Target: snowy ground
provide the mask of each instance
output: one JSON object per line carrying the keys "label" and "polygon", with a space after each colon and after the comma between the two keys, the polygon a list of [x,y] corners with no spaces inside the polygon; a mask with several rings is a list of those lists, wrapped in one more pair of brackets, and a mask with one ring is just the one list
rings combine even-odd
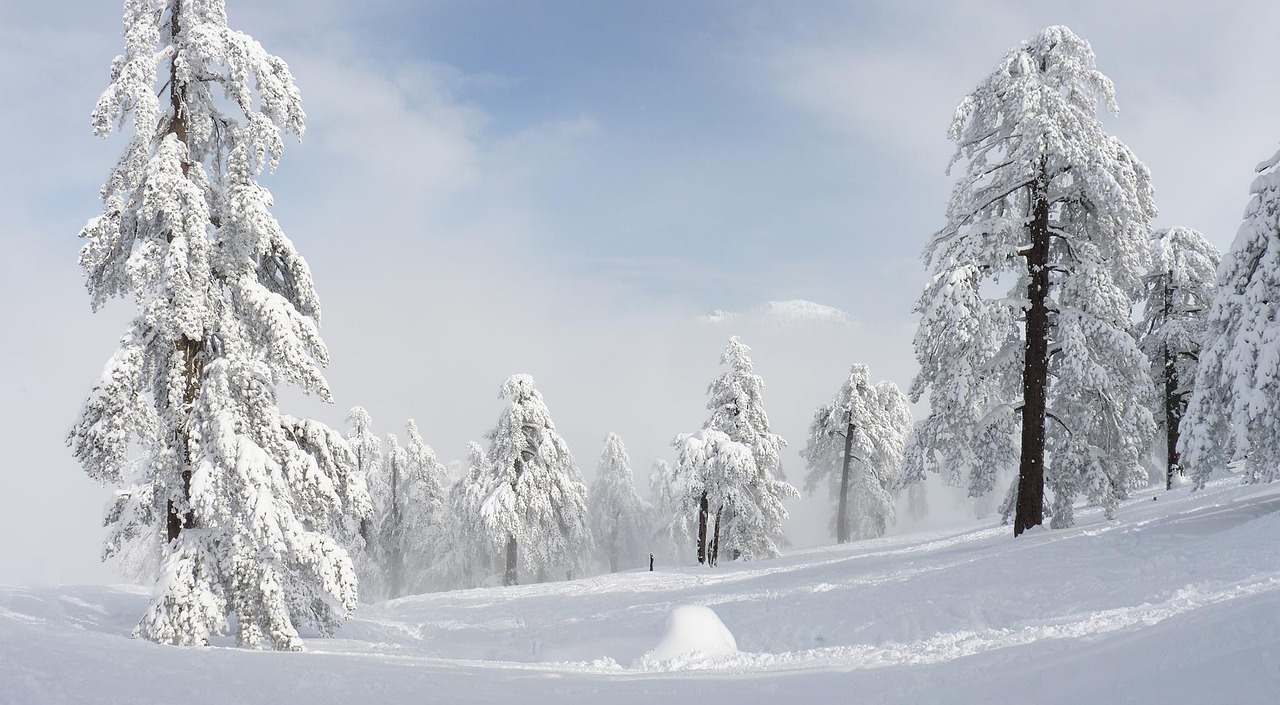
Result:
{"label": "snowy ground", "polygon": [[[1149,491],[1121,507],[1119,521],[1107,522],[1093,510],[1078,511],[1079,527],[1063,531],[1038,530],[1014,541],[1008,528],[976,523],[843,547],[802,551],[776,561],[627,573],[572,582],[426,595],[363,608],[335,639],[309,639],[303,654],[163,647],[127,638],[148,599],[143,590],[125,587],[0,588],[0,703],[250,703],[553,702],[558,704],[815,702],[828,703],[1183,703],[1187,704],[1278,703],[1280,690],[1280,484],[1243,487],[1224,479],[1200,493]],[[738,652],[707,659],[646,660],[641,657],[658,643],[674,606],[709,605],[736,638]]]}

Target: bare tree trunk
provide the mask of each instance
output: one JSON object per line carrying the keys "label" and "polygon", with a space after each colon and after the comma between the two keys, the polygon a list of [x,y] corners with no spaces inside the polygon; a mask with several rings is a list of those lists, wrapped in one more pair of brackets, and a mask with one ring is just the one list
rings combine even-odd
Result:
{"label": "bare tree trunk", "polygon": [[724,510],[722,506],[716,513],[714,529],[714,537],[711,545],[710,554],[710,565],[715,566],[718,562],[718,554],[720,546],[719,542],[720,538],[721,518]]}
{"label": "bare tree trunk", "polygon": [[841,480],[840,492],[836,522],[837,543],[847,543],[850,539],[848,524],[848,502],[850,487],[850,473],[854,426],[849,411],[847,418]]}
{"label": "bare tree trunk", "polygon": [[509,586],[518,584],[517,565],[517,542],[515,536],[510,536],[506,548],[506,564],[503,584]]}
{"label": "bare tree trunk", "polygon": [[[1179,382],[1176,367],[1176,352],[1170,350],[1167,343],[1163,347],[1164,389],[1164,402],[1167,458],[1166,469],[1166,490],[1172,490],[1174,474],[1180,473],[1180,459],[1177,448],[1179,437],[1179,428],[1181,417],[1181,400],[1178,393]],[[1163,308],[1164,320],[1166,324],[1172,314],[1173,303],[1172,280],[1172,272],[1169,272],[1163,294]]]}
{"label": "bare tree trunk", "polygon": [[[199,392],[203,368],[203,341],[191,339],[184,335],[176,342],[176,351],[182,358],[184,383],[183,408],[177,416],[176,441],[180,453],[181,479],[185,512],[180,511],[176,503],[170,499],[167,508],[167,539],[171,542],[179,537],[183,529],[195,526],[194,512],[190,509],[192,466],[190,434],[185,424]],[[166,131],[189,148],[189,141],[185,101],[186,95],[185,84],[179,81],[176,53],[170,64],[169,90],[173,114]],[[181,27],[179,22],[182,0],[175,0],[171,11],[170,24],[171,41],[179,35]],[[189,154],[182,167],[184,176],[189,172]],[[172,243],[173,233],[168,233],[167,240]]]}
{"label": "bare tree trunk", "polygon": [[698,517],[697,557],[699,564],[706,564],[708,560],[707,531],[708,527],[708,515],[709,511],[707,494],[704,490],[700,498]]}
{"label": "bare tree trunk", "polygon": [[609,558],[610,568],[610,572],[614,573],[618,571],[618,539],[617,532],[616,530],[611,533],[609,547],[610,553]]}
{"label": "bare tree trunk", "polygon": [[390,563],[389,597],[393,599],[402,596],[404,591],[404,563],[403,548],[401,544],[402,532],[402,521],[401,504],[399,498],[400,480],[399,467],[397,463],[391,461],[391,535],[392,541]]}
{"label": "bare tree trunk", "polygon": [[1045,429],[1048,375],[1048,347],[1049,325],[1047,305],[1050,269],[1048,263],[1050,241],[1049,228],[1049,209],[1044,159],[1040,164],[1040,175],[1032,187],[1032,218],[1029,226],[1031,242],[1025,253],[1028,271],[1028,305],[1025,324],[1025,358],[1024,362],[1021,458],[1014,530],[1015,537],[1043,521]]}

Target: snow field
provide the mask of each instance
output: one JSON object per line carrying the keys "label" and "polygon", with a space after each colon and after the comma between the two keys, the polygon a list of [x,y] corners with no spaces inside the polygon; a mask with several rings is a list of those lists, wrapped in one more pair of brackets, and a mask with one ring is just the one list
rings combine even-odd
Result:
{"label": "snow field", "polygon": [[[0,590],[0,703],[165,702],[174,688],[189,689],[188,703],[508,702],[609,703],[667,702],[694,697],[700,703],[754,703],[808,697],[828,702],[951,703],[1271,703],[1280,680],[1280,485],[1241,486],[1227,478],[1201,491],[1147,491],[1120,506],[1118,521],[1106,522],[1098,509],[1078,509],[1078,527],[1011,538],[1009,529],[985,522],[795,553],[770,561],[723,563],[718,569],[667,566],[567,582],[420,595],[362,608],[334,639],[305,638],[307,653],[289,654],[226,648],[173,648],[126,638],[148,603],[145,590],[122,587],[9,588]],[[681,651],[697,640],[728,635],[738,647],[694,658],[642,658],[675,633]],[[710,614],[723,623],[724,633],[696,618]]]}

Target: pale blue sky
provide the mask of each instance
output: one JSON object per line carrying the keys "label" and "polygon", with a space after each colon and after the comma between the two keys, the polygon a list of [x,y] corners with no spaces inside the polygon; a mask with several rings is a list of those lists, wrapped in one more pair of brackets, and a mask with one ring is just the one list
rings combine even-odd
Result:
{"label": "pale blue sky", "polygon": [[[811,411],[837,388],[851,362],[870,362],[873,376],[910,384],[912,306],[925,277],[918,250],[941,223],[950,188],[946,132],[955,104],[1013,45],[1049,24],[1065,23],[1094,44],[1100,68],[1115,81],[1122,114],[1105,122],[1153,169],[1162,224],[1197,227],[1222,248],[1229,245],[1246,202],[1252,165],[1270,156],[1280,138],[1280,102],[1271,47],[1280,12],[1275,2],[1013,2],[400,2],[339,0],[229,1],[230,22],[290,62],[303,94],[310,129],[302,144],[288,144],[278,173],[263,180],[278,201],[275,213],[315,271],[333,363],[328,373],[338,408],[306,409],[337,426],[347,406],[365,404],[384,433],[413,415],[444,459],[461,458],[498,415],[497,390],[508,373],[533,373],[588,477],[607,431],[626,439],[640,476],[676,432],[695,429],[724,338],[735,331],[754,347],[776,427],[791,441],[787,468],[797,484],[804,473],[797,456]],[[91,316],[76,264],[77,230],[98,211],[97,189],[124,143],[92,137],[87,118],[120,45],[119,9],[112,0],[37,3],[0,0],[0,156],[0,320],[1,478],[19,505],[0,517],[0,583],[98,580],[99,511],[106,494],[81,475],[60,440],[123,327],[125,304]],[[759,321],[712,329],[689,320],[711,309],[745,310],[771,300],[805,298],[847,310],[859,323],[837,333],[776,328]],[[797,543],[821,541],[825,502],[797,504]]]}

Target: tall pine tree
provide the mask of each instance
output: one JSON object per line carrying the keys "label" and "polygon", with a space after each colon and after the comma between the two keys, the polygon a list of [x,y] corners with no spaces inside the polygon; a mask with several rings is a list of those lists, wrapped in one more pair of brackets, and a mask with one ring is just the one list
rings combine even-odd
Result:
{"label": "tall pine tree", "polygon": [[[1154,202],[1148,171],[1120,141],[1105,132],[1097,116],[1099,105],[1115,111],[1113,83],[1097,70],[1091,46],[1063,26],[1051,27],[1013,49],[958,107],[949,134],[965,167],[954,188],[945,226],[932,237],[923,255],[933,277],[916,307],[922,317],[914,348],[922,368],[909,393],[916,402],[928,391],[931,415],[919,425],[907,454],[907,478],[920,479],[926,470],[947,470],[955,478],[968,474],[970,493],[980,497],[993,489],[996,473],[1019,457],[1014,535],[1042,523],[1046,484],[1053,492],[1053,527],[1071,526],[1073,501],[1082,493],[1112,516],[1117,502],[1146,478],[1137,463],[1155,429],[1147,402],[1152,392],[1146,361],[1130,333],[1130,304],[1140,287]],[[1005,296],[991,296],[991,289],[1011,285]]]}
{"label": "tall pine tree", "polygon": [[1222,255],[1198,232],[1189,228],[1176,227],[1153,231],[1151,238],[1150,264],[1145,278],[1143,319],[1138,328],[1140,346],[1150,359],[1152,376],[1158,388],[1152,410],[1163,442],[1166,489],[1172,489],[1175,477],[1182,473],[1178,449],[1181,422],[1192,390],[1217,270]]}
{"label": "tall pine tree", "polygon": [[636,492],[629,456],[620,436],[610,432],[605,439],[595,480],[589,489],[588,502],[591,529],[599,556],[610,572],[640,566],[650,551],[649,526],[649,506]]}
{"label": "tall pine tree", "polygon": [[[67,439],[87,473],[98,481],[129,485],[109,512],[108,553],[120,539],[142,532],[163,532],[165,553],[154,600],[134,633],[158,642],[205,645],[234,619],[239,644],[300,650],[298,623],[329,632],[354,609],[358,584],[348,554],[336,540],[353,493],[350,452],[343,438],[323,425],[281,414],[276,403],[277,386],[289,383],[331,402],[321,369],[328,357],[318,329],[320,309],[308,267],[271,214],[272,196],[255,181],[264,169],[274,169],[283,147],[282,132],[302,135],[304,115],[289,67],[250,37],[228,27],[223,0],[126,0],[124,10],[125,51],[112,63],[111,80],[92,114],[97,136],[131,126],[129,145],[102,188],[104,211],[85,226],[80,261],[95,310],[113,298],[131,298],[138,309]],[[136,477],[129,474],[133,452],[140,455]]]}
{"label": "tall pine tree", "polygon": [[905,442],[913,424],[907,399],[892,382],[871,383],[867,365],[852,366],[849,376],[832,401],[815,411],[807,445],[802,452],[810,471],[805,480],[805,489],[812,494],[820,484],[826,484],[837,505],[833,526],[838,544],[857,538],[872,538],[882,536],[895,517],[894,499],[891,493],[902,464]]}
{"label": "tall pine tree", "polygon": [[1226,468],[1228,463],[1242,463],[1245,482],[1272,481],[1280,471],[1280,418],[1275,401],[1280,397],[1280,151],[1258,166],[1244,221],[1229,252],[1223,257],[1206,326],[1206,331],[1193,391],[1183,423],[1182,457],[1197,487],[1202,487],[1214,471]]}
{"label": "tall pine tree", "polygon": [[785,541],[782,525],[787,516],[783,501],[799,497],[798,491],[786,481],[781,465],[780,452],[786,441],[772,432],[763,401],[764,380],[753,372],[754,364],[748,354],[750,349],[735,336],[730,338],[721,360],[729,369],[709,384],[707,409],[712,413],[702,428],[724,433],[730,440],[743,445],[751,451],[754,462],[754,473],[743,490],[725,510],[727,523],[720,545],[728,550],[730,556],[750,559],[775,557],[779,554],[778,543]]}
{"label": "tall pine tree", "polygon": [[676,473],[666,461],[659,459],[652,464],[649,479],[650,502],[652,509],[652,542],[655,547],[654,553],[661,559],[679,561],[688,556],[690,548],[694,547],[694,527],[690,512],[686,510],[681,491],[678,486]]}
{"label": "tall pine tree", "polygon": [[582,573],[592,548],[592,539],[587,523],[587,492],[581,474],[565,442],[557,431],[542,396],[530,375],[516,374],[504,383],[499,397],[509,401],[489,435],[490,446],[487,456],[490,473],[485,482],[485,498],[481,510],[488,533],[505,544],[504,585],[518,584],[520,566],[545,580],[553,571],[562,570],[569,575]]}

